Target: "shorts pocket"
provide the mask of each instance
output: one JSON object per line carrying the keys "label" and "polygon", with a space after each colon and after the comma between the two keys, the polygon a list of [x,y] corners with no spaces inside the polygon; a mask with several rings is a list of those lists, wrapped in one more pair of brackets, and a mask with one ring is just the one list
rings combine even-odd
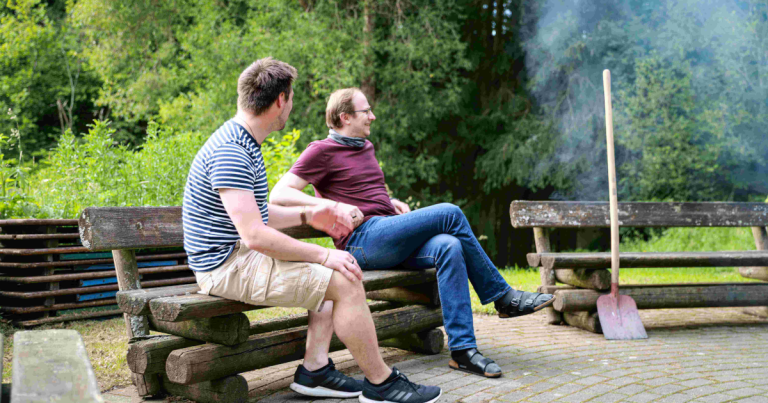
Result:
{"label": "shorts pocket", "polygon": [[243,278],[245,284],[250,284],[249,297],[250,301],[254,303],[258,303],[262,302],[266,299],[273,267],[274,263],[273,259],[267,256],[261,255],[259,261],[254,265],[242,265],[244,266],[242,273],[245,278]]}
{"label": "shorts pocket", "polygon": [[208,295],[210,292],[214,285],[213,280],[211,273],[202,273],[198,274],[196,272],[196,280],[201,290],[197,293]]}

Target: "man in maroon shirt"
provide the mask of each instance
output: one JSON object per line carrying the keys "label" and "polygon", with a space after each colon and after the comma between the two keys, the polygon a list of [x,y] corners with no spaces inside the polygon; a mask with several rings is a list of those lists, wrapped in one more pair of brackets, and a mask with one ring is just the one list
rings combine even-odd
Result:
{"label": "man in maroon shirt", "polygon": [[[370,125],[376,118],[364,94],[357,87],[334,91],[329,100],[326,112],[326,122],[329,129],[328,138],[310,144],[287,174],[278,182],[270,196],[271,202],[288,206],[336,205],[352,219],[355,230],[348,235],[334,240],[335,246],[352,254],[363,270],[392,268],[398,265],[413,269],[437,268],[437,280],[452,359],[449,364],[453,368],[490,377],[500,377],[502,372],[495,362],[478,352],[474,332],[468,281],[472,283],[483,305],[493,301],[500,317],[505,318],[530,314],[554,303],[553,295],[514,290],[505,281],[477,241],[462,210],[451,204],[444,203],[411,212],[408,205],[388,196],[383,173],[376,159],[373,144],[366,139],[370,136]],[[327,347],[332,335],[332,324],[327,312],[310,313],[310,331],[316,343],[311,347],[308,343],[306,361],[316,359],[319,364],[327,361]],[[313,184],[317,197],[307,195],[301,191],[309,184]]]}

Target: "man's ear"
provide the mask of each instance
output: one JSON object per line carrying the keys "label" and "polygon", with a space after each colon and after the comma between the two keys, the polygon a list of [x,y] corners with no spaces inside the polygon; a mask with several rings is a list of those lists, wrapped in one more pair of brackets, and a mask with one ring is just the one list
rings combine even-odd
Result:
{"label": "man's ear", "polygon": [[283,108],[287,102],[287,100],[285,92],[281,92],[278,97],[276,101],[276,105],[280,108]]}

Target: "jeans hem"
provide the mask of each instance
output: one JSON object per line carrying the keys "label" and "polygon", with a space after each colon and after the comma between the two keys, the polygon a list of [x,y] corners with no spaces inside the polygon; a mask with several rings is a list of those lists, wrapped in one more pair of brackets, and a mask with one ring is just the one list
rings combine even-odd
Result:
{"label": "jeans hem", "polygon": [[481,300],[481,304],[484,305],[491,303],[496,301],[508,293],[512,288],[511,286],[507,285],[506,289],[490,298],[486,301]]}
{"label": "jeans hem", "polygon": [[472,344],[468,344],[454,347],[449,346],[449,351],[464,350],[473,348],[477,349],[477,344],[475,343],[470,343]]}

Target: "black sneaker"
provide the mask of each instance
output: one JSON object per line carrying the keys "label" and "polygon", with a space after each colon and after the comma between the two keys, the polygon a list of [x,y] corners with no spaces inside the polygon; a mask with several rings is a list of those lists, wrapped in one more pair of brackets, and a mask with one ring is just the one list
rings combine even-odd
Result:
{"label": "black sneaker", "polygon": [[405,375],[393,367],[393,371],[389,378],[383,383],[377,386],[372,384],[366,379],[363,382],[363,391],[359,398],[360,403],[434,403],[439,399],[442,393],[441,388],[434,386],[428,386],[420,385],[410,382]]}
{"label": "black sneaker", "polygon": [[360,396],[362,392],[362,382],[345,375],[336,370],[333,362],[329,357],[329,364],[322,368],[316,371],[308,371],[303,365],[299,365],[294,376],[294,381],[289,387],[294,391],[303,395],[318,397],[326,397],[347,398]]}

